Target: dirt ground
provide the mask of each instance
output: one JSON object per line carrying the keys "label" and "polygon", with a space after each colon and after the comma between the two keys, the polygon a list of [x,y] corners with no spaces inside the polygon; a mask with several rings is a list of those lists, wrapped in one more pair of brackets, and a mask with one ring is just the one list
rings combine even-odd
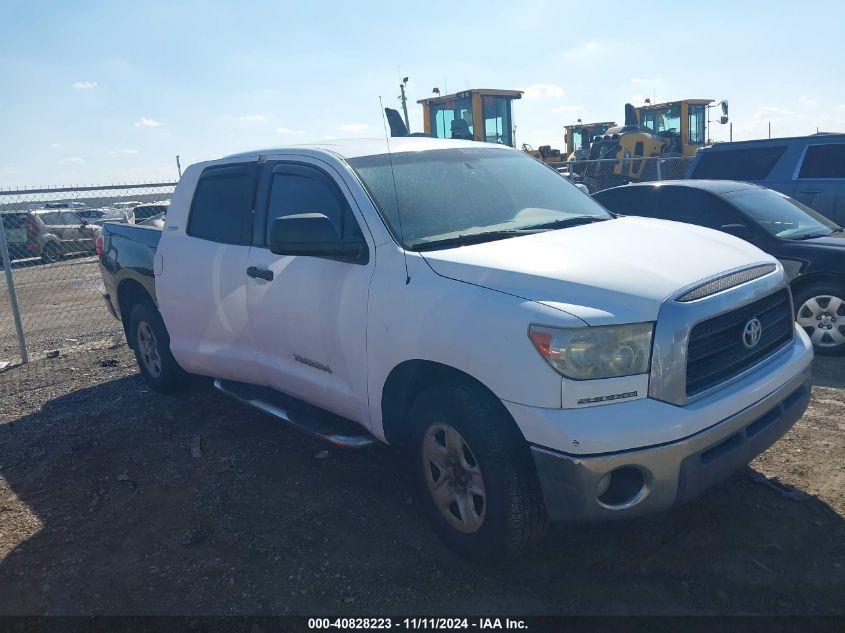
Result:
{"label": "dirt ground", "polygon": [[[490,568],[474,568],[446,550],[427,526],[414,489],[391,451],[341,452],[303,436],[206,388],[169,398],[150,391],[139,377],[129,350],[123,347],[81,353],[39,369],[18,367],[0,377],[0,614],[496,614],[675,614],[704,613],[845,614],[845,359],[818,358],[815,362],[813,400],[805,417],[780,441],[747,469],[694,503],[657,516],[598,525],[557,525],[541,547],[518,561]],[[760,481],[761,472],[781,483]],[[191,456],[198,437],[201,456]]]}

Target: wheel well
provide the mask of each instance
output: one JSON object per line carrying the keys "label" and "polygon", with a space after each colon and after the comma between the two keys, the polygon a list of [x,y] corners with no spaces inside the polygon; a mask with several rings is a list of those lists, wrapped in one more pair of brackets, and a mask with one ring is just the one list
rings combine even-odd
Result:
{"label": "wheel well", "polygon": [[845,275],[836,274],[836,273],[819,272],[800,276],[793,280],[790,284],[793,296],[808,286],[818,282],[828,282],[845,289]]}
{"label": "wheel well", "polygon": [[132,279],[126,279],[119,284],[117,292],[117,297],[121,320],[128,345],[132,348],[132,342],[129,333],[129,323],[131,312],[135,305],[142,303],[147,303],[156,306],[150,295],[140,282]]}
{"label": "wheel well", "polygon": [[467,373],[450,366],[427,360],[416,359],[403,362],[393,369],[386,380],[382,394],[382,418],[385,437],[390,444],[401,446],[407,443],[411,430],[405,422],[407,414],[414,399],[422,390],[435,384],[446,382],[461,382],[472,385],[490,397],[503,414],[503,418],[509,421],[513,431],[524,441],[520,430],[502,402],[488,387]]}

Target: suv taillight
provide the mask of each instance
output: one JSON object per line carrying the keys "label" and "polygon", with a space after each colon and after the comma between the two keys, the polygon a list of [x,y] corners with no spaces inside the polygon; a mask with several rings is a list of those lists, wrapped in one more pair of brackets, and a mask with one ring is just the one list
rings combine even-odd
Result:
{"label": "suv taillight", "polygon": [[104,236],[101,234],[97,236],[95,243],[95,249],[98,256],[103,256],[105,251],[104,250]]}

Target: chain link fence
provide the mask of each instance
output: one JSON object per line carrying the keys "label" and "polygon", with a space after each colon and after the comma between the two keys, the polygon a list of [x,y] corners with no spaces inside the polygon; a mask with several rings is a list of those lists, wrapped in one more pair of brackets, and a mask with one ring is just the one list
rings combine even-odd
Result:
{"label": "chain link fence", "polygon": [[8,386],[9,369],[26,362],[26,372],[30,376],[44,369],[71,368],[74,353],[123,344],[121,324],[111,316],[102,299],[103,286],[94,245],[104,222],[143,223],[166,211],[176,183],[148,183],[48,189],[0,190],[0,298],[0,393]]}
{"label": "chain link fence", "polygon": [[609,188],[630,183],[652,181],[684,179],[694,157],[626,157],[619,159],[605,159],[562,162],[552,165],[556,170],[570,178],[574,182],[583,184],[593,193]]}

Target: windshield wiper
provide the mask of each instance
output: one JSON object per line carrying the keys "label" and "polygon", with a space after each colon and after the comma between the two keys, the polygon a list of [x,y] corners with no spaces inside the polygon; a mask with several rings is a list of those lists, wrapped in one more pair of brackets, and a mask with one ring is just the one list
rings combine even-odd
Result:
{"label": "windshield wiper", "polygon": [[434,250],[456,246],[474,244],[503,239],[526,234],[522,229],[509,229],[468,234],[447,238],[418,243],[410,245],[410,250],[417,251]]}
{"label": "windshield wiper", "polygon": [[803,235],[795,237],[790,239],[797,241],[800,241],[812,239],[824,237],[831,235],[839,231],[834,230],[829,233],[816,233]]}
{"label": "windshield wiper", "polygon": [[548,229],[550,230],[608,220],[613,218],[609,218],[594,216],[573,216],[571,217],[530,226],[521,227],[520,230],[529,231]]}

